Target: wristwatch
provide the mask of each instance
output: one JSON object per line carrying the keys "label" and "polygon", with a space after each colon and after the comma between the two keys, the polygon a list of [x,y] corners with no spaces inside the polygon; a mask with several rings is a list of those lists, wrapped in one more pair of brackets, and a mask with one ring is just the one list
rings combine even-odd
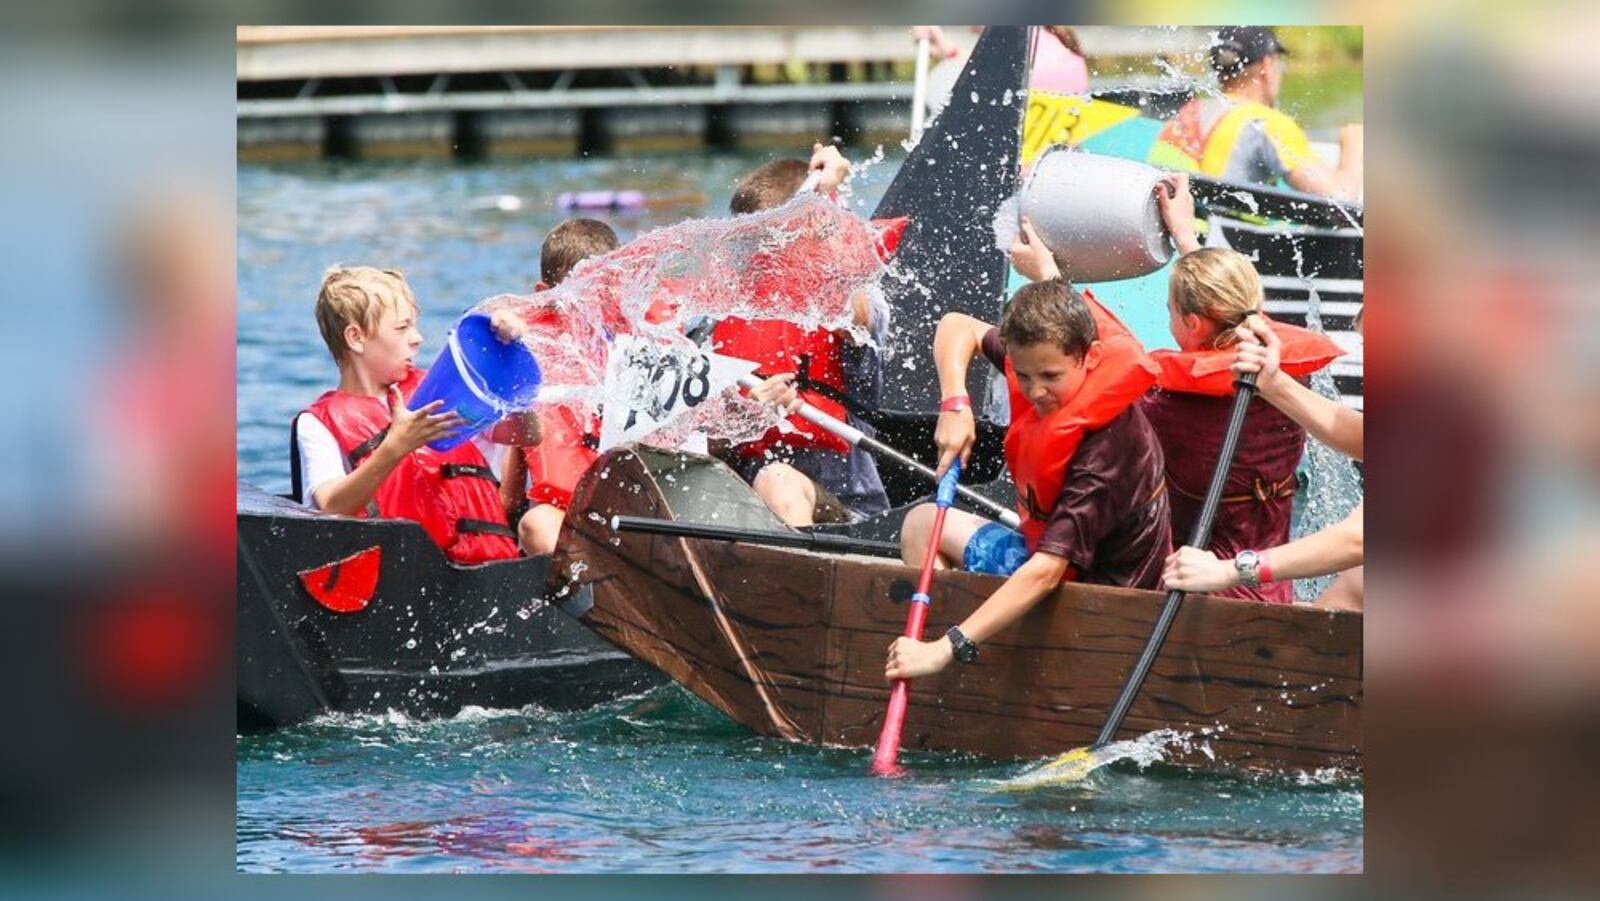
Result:
{"label": "wristwatch", "polygon": [[1261,582],[1259,576],[1260,556],[1256,551],[1247,549],[1239,552],[1234,559],[1234,565],[1239,575],[1240,584],[1251,589],[1260,587]]}
{"label": "wristwatch", "polygon": [[964,664],[974,662],[979,652],[978,646],[964,635],[958,626],[953,626],[947,631],[946,636],[951,642],[954,658]]}

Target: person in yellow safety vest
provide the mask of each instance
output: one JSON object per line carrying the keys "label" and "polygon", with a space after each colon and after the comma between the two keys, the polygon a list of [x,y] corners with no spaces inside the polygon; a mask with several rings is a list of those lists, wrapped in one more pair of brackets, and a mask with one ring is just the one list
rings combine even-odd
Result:
{"label": "person in yellow safety vest", "polygon": [[1167,168],[1193,171],[1235,182],[1276,186],[1280,180],[1296,190],[1349,200],[1360,200],[1362,192],[1363,133],[1361,124],[1345,125],[1340,131],[1340,157],[1337,168],[1330,167],[1314,153],[1303,130],[1290,116],[1276,109],[1284,68],[1285,49],[1271,29],[1258,26],[1229,26],[1218,30],[1208,56],[1224,93],[1222,97],[1202,96],[1189,101],[1164,126],[1150,152],[1149,163]]}

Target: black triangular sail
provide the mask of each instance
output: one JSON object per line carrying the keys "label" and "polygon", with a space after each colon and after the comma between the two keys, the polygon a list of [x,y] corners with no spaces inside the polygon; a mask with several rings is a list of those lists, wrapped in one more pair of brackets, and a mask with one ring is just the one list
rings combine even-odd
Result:
{"label": "black triangular sail", "polygon": [[[894,312],[889,339],[892,362],[885,368],[884,412],[929,414],[938,408],[939,392],[930,355],[934,330],[943,312],[960,311],[991,321],[997,317],[1008,277],[1008,261],[994,243],[993,218],[1000,203],[1017,191],[1021,124],[1026,105],[1025,82],[1028,40],[1027,27],[992,26],[985,29],[953,89],[951,99],[902,166],[873,214],[875,218],[910,216],[910,221],[897,250],[895,264],[903,278],[885,278],[883,287]],[[975,397],[982,397],[986,368],[974,365],[968,383]]]}

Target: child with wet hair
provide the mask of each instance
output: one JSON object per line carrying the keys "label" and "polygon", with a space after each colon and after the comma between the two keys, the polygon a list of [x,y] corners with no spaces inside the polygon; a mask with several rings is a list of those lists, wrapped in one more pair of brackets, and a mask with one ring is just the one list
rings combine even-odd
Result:
{"label": "child with wet hair", "polygon": [[591,257],[602,255],[618,248],[620,243],[615,231],[606,223],[591,218],[571,218],[560,223],[548,233],[541,247],[540,266],[540,280],[535,286],[535,292],[553,288],[563,282],[577,264]]}
{"label": "child with wet hair", "polygon": [[[887,308],[862,289],[851,298],[853,324],[870,334],[872,343],[860,343],[848,330],[802,329],[785,320],[752,320],[728,316],[712,327],[711,346],[716,352],[757,362],[766,381],[752,396],[790,412],[801,400],[870,433],[870,427],[849,409],[853,401],[876,408],[882,384],[882,367],[876,346],[886,338]],[[757,440],[736,446],[727,453],[730,463],[784,523],[801,528],[822,520],[842,521],[883,512],[890,506],[874,458],[794,414],[784,426],[774,427]],[[835,147],[815,144],[810,160],[788,159],[767,162],[740,179],[730,201],[730,211],[738,216],[774,208],[793,199],[811,173],[818,173],[817,192],[828,194],[839,188],[851,166]]]}
{"label": "child with wet hair", "polygon": [[[1251,580],[1287,585],[1294,579],[1337,573],[1341,574],[1316,602],[1319,607],[1360,610],[1363,604],[1364,504],[1359,502],[1345,519],[1299,539],[1257,549],[1248,567],[1206,550],[1183,546],[1166,561],[1162,580],[1167,587],[1224,594]],[[1259,396],[1329,447],[1358,460],[1363,458],[1364,420],[1361,413],[1335,400],[1323,397],[1287,373],[1283,365],[1284,344],[1274,324],[1255,314],[1234,330],[1239,341],[1231,357],[1234,372],[1258,374]]]}
{"label": "child with wet hair", "polygon": [[[527,555],[543,555],[553,553],[577,481],[598,456],[600,425],[597,416],[581,422],[578,414],[564,407],[549,407],[538,414],[542,439],[537,445],[524,447],[508,463],[501,493],[517,524],[518,541]],[[540,279],[535,286],[536,294],[560,285],[580,262],[615,250],[621,245],[614,230],[604,222],[587,218],[571,218],[560,223],[547,234],[540,253]],[[532,329],[559,328],[559,324],[537,318],[528,325]]]}
{"label": "child with wet hair", "polygon": [[[941,638],[925,642],[902,636],[890,646],[885,673],[890,680],[938,673],[953,660],[972,661],[986,641],[1012,625],[1065,580],[1153,589],[1172,544],[1161,447],[1137,402],[1155,380],[1155,368],[1132,333],[1107,310],[1063,280],[1035,234],[1031,246],[1013,245],[1013,262],[1044,277],[1016,291],[998,328],[962,313],[945,314],[936,331],[933,352],[943,398],[935,437],[941,474],[958,456],[965,464],[977,434],[966,386],[968,364],[979,352],[1006,375],[1012,415],[1005,439],[1006,463],[1017,490],[1020,531],[951,507],[939,540],[936,565],[1006,576],[1006,581],[975,612]],[[918,565],[932,540],[933,504],[922,504],[907,515],[900,535],[903,560]]]}
{"label": "child with wet hair", "polygon": [[[1253,315],[1269,323],[1284,348],[1284,371],[1303,379],[1344,353],[1329,337],[1306,329],[1267,320],[1262,310],[1264,287],[1250,259],[1227,247],[1200,248],[1196,233],[1193,203],[1186,174],[1166,178],[1157,191],[1158,205],[1182,256],[1173,264],[1167,300],[1170,330],[1179,350],[1157,350],[1150,355],[1161,368],[1156,387],[1142,400],[1142,409],[1162,443],[1171,498],[1172,532],[1181,541],[1191,534],[1219,456],[1235,390],[1232,370],[1237,327]],[[1288,541],[1297,469],[1305,448],[1305,430],[1258,394],[1249,406],[1207,549],[1247,570],[1240,584],[1220,593],[1227,596],[1279,603],[1293,602],[1291,583],[1261,581],[1252,570],[1258,551]]]}

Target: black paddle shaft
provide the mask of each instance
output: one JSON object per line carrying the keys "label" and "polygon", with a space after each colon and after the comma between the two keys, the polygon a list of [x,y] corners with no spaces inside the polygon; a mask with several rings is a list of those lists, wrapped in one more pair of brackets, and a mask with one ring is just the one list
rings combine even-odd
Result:
{"label": "black paddle shaft", "polygon": [[793,547],[817,551],[850,553],[899,559],[901,555],[898,543],[851,538],[843,535],[795,531],[747,529],[632,516],[616,515],[610,519],[611,530],[619,532],[639,532],[761,545]]}
{"label": "black paddle shaft", "polygon": [[[1190,536],[1189,546],[1204,549],[1208,543],[1248,409],[1255,392],[1257,374],[1245,373],[1236,382],[1236,394],[1216,467],[1201,509]],[[1135,666],[1129,675],[1115,704],[1091,749],[1096,751],[1114,739],[1156,659],[1185,596],[1181,588],[1169,591],[1157,622]]]}

